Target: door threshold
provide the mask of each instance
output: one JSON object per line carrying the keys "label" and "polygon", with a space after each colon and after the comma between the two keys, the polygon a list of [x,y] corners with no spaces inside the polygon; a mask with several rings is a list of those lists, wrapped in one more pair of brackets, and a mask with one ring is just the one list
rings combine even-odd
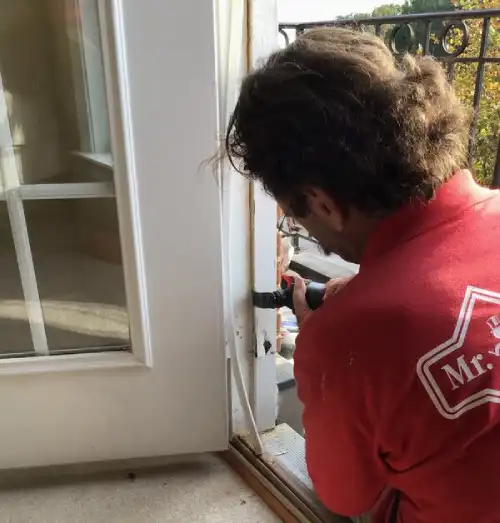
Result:
{"label": "door threshold", "polygon": [[266,467],[262,461],[240,441],[236,440],[230,444],[230,449],[221,455],[229,465],[240,477],[264,502],[284,523],[321,523],[321,521],[308,511],[290,489],[271,469]]}
{"label": "door threshold", "polygon": [[281,424],[271,431],[261,435],[265,453],[259,457],[252,451],[251,447],[243,438],[237,437],[231,442],[230,449],[224,455],[225,459],[242,478],[285,523],[353,523],[350,518],[334,514],[324,507],[314,494],[311,482],[306,470],[304,455],[304,439],[286,424]]}

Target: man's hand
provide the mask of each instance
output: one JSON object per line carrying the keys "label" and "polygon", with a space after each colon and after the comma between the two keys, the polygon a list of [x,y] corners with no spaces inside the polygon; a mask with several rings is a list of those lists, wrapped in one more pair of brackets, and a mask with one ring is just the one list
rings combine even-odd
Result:
{"label": "man's hand", "polygon": [[326,284],[326,288],[325,293],[324,300],[336,293],[344,287],[354,276],[349,276],[345,277],[337,278],[329,280]]}
{"label": "man's hand", "polygon": [[[295,277],[294,293],[293,297],[295,314],[299,325],[305,320],[312,311],[309,307],[306,300],[306,285],[304,281],[299,275]],[[341,290],[353,277],[352,276],[329,280],[326,285],[324,300]]]}
{"label": "man's hand", "polygon": [[304,281],[300,276],[296,276],[294,282],[294,291],[293,295],[294,311],[299,326],[306,318],[311,312],[306,300],[306,285]]}

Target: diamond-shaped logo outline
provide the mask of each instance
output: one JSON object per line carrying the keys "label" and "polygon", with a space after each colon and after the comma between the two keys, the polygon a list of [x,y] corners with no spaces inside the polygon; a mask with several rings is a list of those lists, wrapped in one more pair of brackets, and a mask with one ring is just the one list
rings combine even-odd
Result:
{"label": "diamond-shaped logo outline", "polygon": [[500,293],[468,285],[452,337],[421,357],[417,363],[417,373],[423,385],[440,414],[449,419],[455,419],[471,409],[489,402],[500,403],[500,390],[490,389],[485,389],[474,394],[451,408],[430,371],[431,365],[453,352],[457,351],[463,347],[476,301],[483,301],[500,305]]}

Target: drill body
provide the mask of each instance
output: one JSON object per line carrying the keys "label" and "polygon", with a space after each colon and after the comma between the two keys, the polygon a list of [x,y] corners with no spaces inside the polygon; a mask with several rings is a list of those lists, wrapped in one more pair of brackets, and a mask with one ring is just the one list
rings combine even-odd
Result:
{"label": "drill body", "polygon": [[[282,281],[282,285],[280,289],[273,292],[253,292],[253,303],[255,307],[263,309],[279,309],[285,306],[294,312],[293,296],[294,288],[294,282],[287,279]],[[326,285],[310,281],[306,283],[306,300],[308,305],[311,310],[317,309],[323,302]]]}

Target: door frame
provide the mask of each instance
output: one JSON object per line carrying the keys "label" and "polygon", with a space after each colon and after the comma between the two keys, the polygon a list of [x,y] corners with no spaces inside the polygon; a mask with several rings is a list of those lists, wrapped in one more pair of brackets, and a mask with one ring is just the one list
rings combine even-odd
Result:
{"label": "door frame", "polygon": [[[253,407],[257,428],[262,432],[274,429],[277,417],[277,385],[276,364],[277,342],[277,311],[254,308],[254,330],[255,344],[253,401]],[[278,235],[277,231],[278,209],[276,202],[264,192],[258,183],[252,182],[251,187],[252,239],[253,289],[258,292],[268,292],[274,290],[277,284],[277,248]],[[254,68],[278,48],[278,9],[277,0],[249,0],[249,69]]]}

